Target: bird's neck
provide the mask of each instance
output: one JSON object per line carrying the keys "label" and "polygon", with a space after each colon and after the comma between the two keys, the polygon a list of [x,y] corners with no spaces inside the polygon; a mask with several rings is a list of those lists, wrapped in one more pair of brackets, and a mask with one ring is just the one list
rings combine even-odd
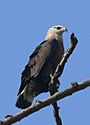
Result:
{"label": "bird's neck", "polygon": [[62,35],[58,34],[48,34],[48,32],[45,38],[45,40],[52,39],[56,39],[58,41],[63,41],[63,39]]}

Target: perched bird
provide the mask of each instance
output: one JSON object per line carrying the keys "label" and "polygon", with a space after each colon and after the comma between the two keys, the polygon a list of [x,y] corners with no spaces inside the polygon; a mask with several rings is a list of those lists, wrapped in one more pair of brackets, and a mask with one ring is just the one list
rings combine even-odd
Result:
{"label": "perched bird", "polygon": [[30,106],[31,105],[34,98],[35,97],[40,94],[44,92],[48,92],[49,90],[50,75],[53,75],[57,66],[61,60],[64,53],[63,38],[63,32],[68,30],[67,29],[67,28],[63,26],[59,25],[57,25],[50,28],[49,29],[47,33],[44,41],[38,46],[37,46],[35,50],[30,57],[28,64],[25,67],[24,71],[22,73],[21,80],[21,84],[19,89],[18,96],[16,103],[16,107],[23,109],[24,109]]}

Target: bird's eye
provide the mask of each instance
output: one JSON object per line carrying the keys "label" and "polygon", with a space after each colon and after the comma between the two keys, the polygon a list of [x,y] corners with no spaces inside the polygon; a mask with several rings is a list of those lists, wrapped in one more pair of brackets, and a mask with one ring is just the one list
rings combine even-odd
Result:
{"label": "bird's eye", "polygon": [[58,31],[59,29],[60,31],[61,27],[57,27],[56,27]]}

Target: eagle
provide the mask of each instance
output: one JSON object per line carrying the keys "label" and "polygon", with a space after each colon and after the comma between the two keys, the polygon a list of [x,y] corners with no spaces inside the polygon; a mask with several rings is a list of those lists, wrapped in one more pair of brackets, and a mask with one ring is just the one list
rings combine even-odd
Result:
{"label": "eagle", "polygon": [[23,109],[24,109],[30,106],[32,103],[35,97],[40,94],[44,92],[48,92],[49,90],[49,84],[51,79],[50,75],[54,76],[53,75],[55,71],[56,69],[56,68],[60,62],[64,53],[63,37],[63,33],[68,30],[67,29],[65,26],[59,25],[57,25],[50,28],[49,28],[44,41],[38,45],[34,51],[29,58],[28,64],[26,65],[24,70],[21,75],[21,83],[18,94],[17,95],[16,107]]}

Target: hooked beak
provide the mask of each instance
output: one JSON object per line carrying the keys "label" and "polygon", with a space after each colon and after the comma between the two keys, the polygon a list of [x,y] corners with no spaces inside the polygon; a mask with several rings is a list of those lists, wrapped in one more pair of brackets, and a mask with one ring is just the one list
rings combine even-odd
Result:
{"label": "hooked beak", "polygon": [[63,30],[63,31],[68,32],[68,30],[65,26]]}
{"label": "hooked beak", "polygon": [[65,27],[62,28],[62,34],[64,32],[68,32],[68,29]]}

